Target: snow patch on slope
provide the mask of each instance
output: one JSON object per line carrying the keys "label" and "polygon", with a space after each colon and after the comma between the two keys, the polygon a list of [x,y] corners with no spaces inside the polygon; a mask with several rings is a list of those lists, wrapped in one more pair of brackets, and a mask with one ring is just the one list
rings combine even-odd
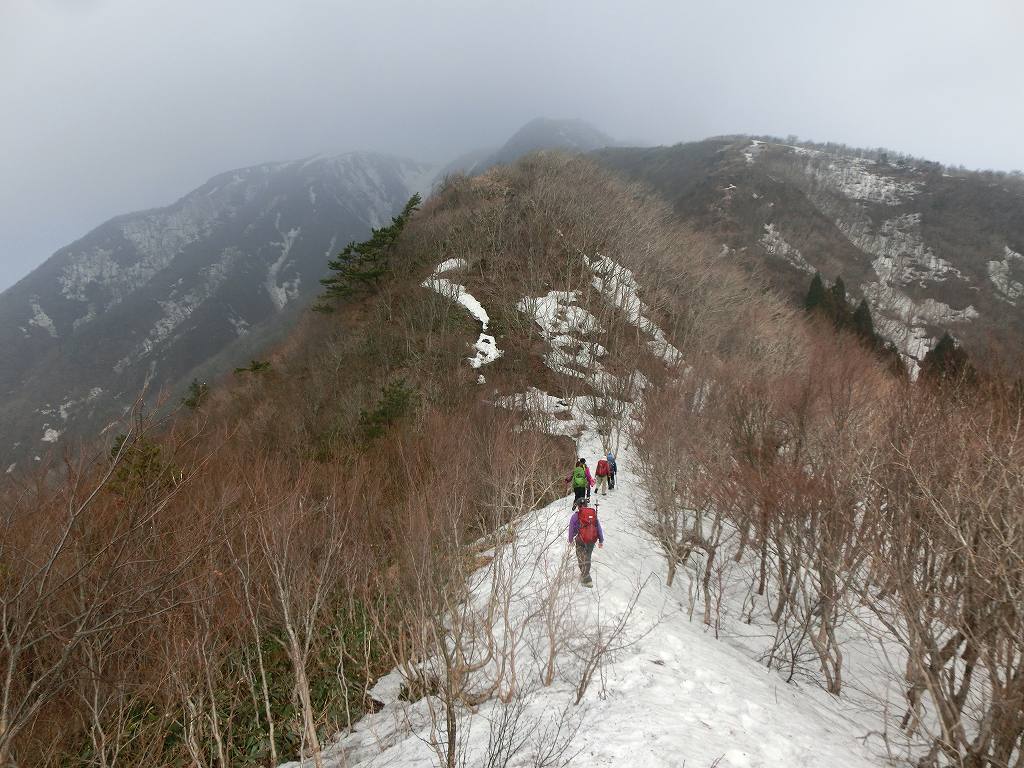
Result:
{"label": "snow patch on slope", "polygon": [[901,181],[888,176],[872,172],[868,167],[875,165],[874,161],[864,158],[853,158],[833,156],[826,166],[816,162],[809,162],[805,168],[805,173],[815,182],[840,194],[849,199],[895,206],[900,204],[919,193],[921,184],[909,181]]}
{"label": "snow patch on slope", "polygon": [[548,434],[577,438],[581,429],[572,414],[572,407],[566,399],[551,395],[531,385],[524,393],[501,396],[494,400],[494,405],[524,414],[524,428],[536,430]]}
{"label": "snow patch on slope", "polygon": [[1024,264],[1024,256],[1004,245],[1004,258],[1000,260],[994,260],[987,262],[988,275],[999,297],[1011,305],[1016,305],[1016,301],[1024,294],[1024,284],[1010,277],[1011,264],[1015,263],[1019,266]]}
{"label": "snow patch on slope", "polygon": [[235,209],[227,197],[228,189],[244,182],[244,178],[236,173],[235,180],[204,195],[189,195],[176,208],[133,217],[119,225],[121,234],[141,257],[128,264],[119,263],[111,250],[99,247],[82,253],[73,254],[58,278],[62,294],[70,300],[84,302],[88,300],[90,287],[96,285],[110,292],[108,307],[118,303],[131,293],[147,284],[153,277],[170,265],[185,247],[209,235],[221,216],[228,215]]}
{"label": "snow patch on slope", "polygon": [[783,238],[774,223],[764,224],[765,233],[761,236],[761,243],[769,255],[778,256],[793,266],[805,272],[813,274],[815,270],[804,258],[799,250],[792,246]]}
{"label": "snow patch on slope", "polygon": [[[489,323],[489,316],[480,302],[461,285],[439,275],[443,273],[468,266],[463,259],[449,259],[438,266],[432,274],[422,285],[463,306],[481,325],[481,332],[473,346],[477,353],[467,360],[472,368],[477,369],[498,359],[504,353],[497,347],[495,337],[486,333]],[[478,379],[478,383],[485,382]]]}
{"label": "snow patch on slope", "polygon": [[250,323],[245,319],[235,314],[228,316],[228,320],[232,327],[237,337],[241,337],[247,334],[250,329]]}
{"label": "snow patch on slope", "polygon": [[897,285],[906,285],[915,282],[922,286],[928,281],[942,281],[952,278],[965,279],[961,272],[949,262],[939,257],[924,242],[921,232],[921,213],[910,213],[888,219],[875,231],[868,220],[852,222],[837,220],[837,226],[857,248],[876,257],[874,266],[881,279]]}
{"label": "snow patch on slope", "polygon": [[80,406],[94,401],[100,397],[104,391],[101,387],[93,387],[85,396],[79,399],[70,398],[66,400],[57,407],[53,407],[48,404],[37,411],[40,415],[53,416],[58,416],[61,420],[66,422],[73,411]]}
{"label": "snow patch on slope", "polygon": [[911,377],[916,377],[919,362],[937,339],[925,327],[947,328],[952,324],[968,322],[980,316],[971,304],[960,310],[932,298],[916,301],[903,289],[912,285],[926,287],[929,282],[940,282],[952,279],[967,281],[966,277],[949,262],[936,255],[924,242],[921,233],[921,213],[909,213],[885,220],[876,231],[867,217],[853,221],[840,218],[836,220],[836,225],[855,247],[873,257],[872,266],[877,279],[862,283],[861,289],[874,314],[876,328],[882,336],[892,342],[906,359]]}
{"label": "snow patch on slope", "polygon": [[41,307],[38,298],[31,300],[30,305],[34,315],[29,319],[28,323],[44,330],[54,339],[58,338],[58,332],[56,326],[52,320]]}
{"label": "snow patch on slope", "polygon": [[599,255],[587,259],[594,273],[591,284],[608,300],[625,313],[628,322],[654,338],[647,343],[654,354],[670,365],[675,365],[682,361],[682,356],[678,349],[669,341],[662,330],[653,319],[652,309],[640,298],[640,287],[632,271],[606,256]]}
{"label": "snow patch on slope", "polygon": [[743,153],[743,155],[747,164],[753,164],[756,158],[764,149],[764,142],[759,140],[752,140],[748,148]]}
{"label": "snow patch on slope", "polygon": [[176,329],[189,319],[197,308],[212,297],[227,280],[233,264],[244,256],[237,248],[229,247],[224,250],[217,261],[201,271],[201,278],[195,287],[181,296],[176,296],[177,289],[172,291],[169,299],[157,302],[163,314],[155,323],[142,343],[115,364],[114,369],[119,374],[131,365],[152,353],[160,344],[169,339]]}
{"label": "snow patch on slope", "polygon": [[544,296],[523,298],[517,303],[516,308],[535,321],[548,343],[548,348],[544,356],[545,363],[551,370],[568,377],[587,382],[600,389],[610,383],[608,374],[599,361],[608,353],[603,346],[585,338],[601,330],[597,318],[587,310],[576,303],[578,295],[576,291],[551,291]]}

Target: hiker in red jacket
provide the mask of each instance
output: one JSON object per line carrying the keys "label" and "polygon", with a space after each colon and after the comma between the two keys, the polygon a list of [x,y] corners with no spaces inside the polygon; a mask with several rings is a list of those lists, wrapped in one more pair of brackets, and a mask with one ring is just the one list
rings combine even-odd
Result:
{"label": "hiker in red jacket", "polygon": [[576,501],[573,506],[574,511],[569,523],[568,540],[570,544],[575,544],[576,553],[581,575],[581,584],[590,587],[594,585],[590,575],[592,554],[596,543],[602,549],[604,542],[603,530],[597,516],[597,510],[582,501]]}
{"label": "hiker in red jacket", "polygon": [[597,462],[595,474],[597,478],[595,493],[599,492],[603,495],[607,495],[607,488],[610,487],[611,473],[611,468],[609,462],[603,458]]}

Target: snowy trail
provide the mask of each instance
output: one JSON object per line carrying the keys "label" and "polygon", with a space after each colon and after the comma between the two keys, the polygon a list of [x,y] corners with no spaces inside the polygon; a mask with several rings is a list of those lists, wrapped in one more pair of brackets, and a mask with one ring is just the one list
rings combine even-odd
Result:
{"label": "snowy trail", "polygon": [[[698,620],[687,618],[687,575],[681,572],[672,588],[664,586],[664,559],[636,524],[637,510],[644,501],[629,449],[617,457],[620,468],[615,490],[596,499],[607,542],[594,556],[594,590],[585,589],[574,576],[565,596],[575,619],[566,624],[590,629],[623,613],[633,598],[638,584],[645,584],[627,626],[627,639],[641,638],[613,656],[604,671],[604,683],[595,678],[578,709],[584,724],[569,753],[580,751],[567,765],[585,766],[709,767],[716,759],[720,768],[827,766],[831,768],[864,768],[881,763],[857,741],[869,727],[847,717],[838,701],[819,689],[790,687],[739,648],[717,639]],[[372,693],[387,704],[381,712],[368,716],[324,754],[329,768],[430,765],[435,758],[426,742],[430,726],[425,701],[412,704],[396,699],[401,677],[392,672]],[[516,593],[545,593],[554,568],[565,562],[576,572],[565,535],[571,504],[567,496],[527,516],[517,525],[515,548],[548,566],[525,574],[530,584],[516,584]],[[524,652],[519,660],[519,680],[531,689],[528,713],[537,723],[572,704],[575,695],[571,664],[549,688],[536,684],[538,660]],[[468,714],[460,726],[467,739],[463,747],[470,766],[484,765],[490,727],[502,705],[492,699]],[[601,454],[601,438],[588,426],[579,438],[578,452],[593,464]],[[519,606],[524,623],[530,606],[525,598]],[[529,765],[526,755],[509,765]],[[577,411],[576,417],[585,424],[587,416]]]}

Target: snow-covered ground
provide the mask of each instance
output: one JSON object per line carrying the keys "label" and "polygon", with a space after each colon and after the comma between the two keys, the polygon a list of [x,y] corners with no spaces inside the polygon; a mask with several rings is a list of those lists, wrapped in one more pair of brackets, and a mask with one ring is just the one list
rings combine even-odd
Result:
{"label": "snow-covered ground", "polygon": [[578,305],[578,293],[574,291],[551,291],[544,296],[523,298],[516,307],[526,315],[533,318],[548,343],[548,349],[544,358],[546,365],[555,372],[571,378],[590,383],[595,389],[606,391],[611,381],[600,360],[607,355],[607,350],[593,339],[593,335],[601,330],[598,319],[586,309]]}
{"label": "snow-covered ground", "polygon": [[764,150],[764,142],[759,140],[752,140],[750,145],[743,153],[743,155],[747,164],[751,164],[755,162],[756,157]]}
{"label": "snow-covered ground", "polygon": [[[474,578],[475,598],[485,610],[494,563],[518,564],[510,624],[519,630],[515,673],[522,690],[521,749],[508,766],[527,766],[549,742],[561,714],[575,735],[565,754],[569,766],[719,766],[723,768],[821,766],[844,768],[878,766],[881,760],[859,741],[871,727],[844,711],[845,704],[817,688],[787,685],[779,675],[758,664],[743,644],[719,640],[697,619],[688,619],[687,579],[680,575],[672,588],[664,586],[665,559],[636,523],[645,501],[630,448],[621,451],[616,489],[596,499],[607,545],[594,551],[593,590],[578,585],[574,559],[565,538],[571,507],[566,497],[524,517],[515,527],[515,543]],[[431,765],[435,758],[428,741],[438,703],[427,698],[412,703],[399,698],[401,676],[395,672],[380,681],[371,694],[385,705],[381,711],[367,716],[323,753],[325,766],[357,768]],[[459,724],[461,750],[468,766],[485,766],[489,742],[507,707],[495,698],[463,711]],[[540,683],[547,658],[546,632],[552,624],[537,619],[537,608],[552,599],[562,612],[556,625],[562,650],[551,685]],[[624,617],[621,629],[578,705],[574,704],[585,657],[600,634],[606,642]],[[594,464],[604,445],[587,413],[575,409],[579,454]]]}
{"label": "snow-covered ground", "polygon": [[33,299],[30,303],[33,315],[28,324],[44,329],[52,338],[58,338],[58,331],[53,321],[41,307],[38,299]]}
{"label": "snow-covered ground", "polygon": [[[949,328],[976,319],[979,315],[973,305],[957,308],[931,298],[916,302],[908,288],[912,286],[924,287],[949,280],[970,283],[969,279],[950,262],[938,256],[922,239],[921,213],[903,213],[886,218],[879,224],[866,214],[863,205],[850,206],[846,201],[896,206],[913,200],[922,188],[918,182],[902,180],[886,174],[870,159],[833,154],[823,160],[823,153],[791,147],[792,151],[807,157],[803,172],[810,181],[808,197],[818,210],[828,217],[854,246],[871,257],[875,277],[861,284],[860,289],[871,307],[877,332],[895,345],[904,358],[911,377],[916,377],[920,361],[938,339],[933,334],[934,328]],[[805,269],[801,264],[790,259],[794,252],[774,229],[762,237],[762,243],[769,251],[786,258],[798,268]],[[989,262],[989,273],[998,290],[1001,281],[1010,271],[1002,262]],[[1014,287],[1006,281],[1011,293]]]}

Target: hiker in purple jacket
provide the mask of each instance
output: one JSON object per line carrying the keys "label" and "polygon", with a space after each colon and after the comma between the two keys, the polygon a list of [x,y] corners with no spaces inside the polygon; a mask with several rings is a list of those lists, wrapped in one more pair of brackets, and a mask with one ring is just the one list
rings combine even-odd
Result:
{"label": "hiker in purple jacket", "polygon": [[569,523],[568,532],[568,542],[575,545],[578,563],[581,573],[581,583],[585,586],[591,587],[593,583],[590,575],[592,554],[596,544],[603,549],[604,537],[603,530],[597,516],[597,511],[585,502],[578,500],[573,505],[574,510]]}

